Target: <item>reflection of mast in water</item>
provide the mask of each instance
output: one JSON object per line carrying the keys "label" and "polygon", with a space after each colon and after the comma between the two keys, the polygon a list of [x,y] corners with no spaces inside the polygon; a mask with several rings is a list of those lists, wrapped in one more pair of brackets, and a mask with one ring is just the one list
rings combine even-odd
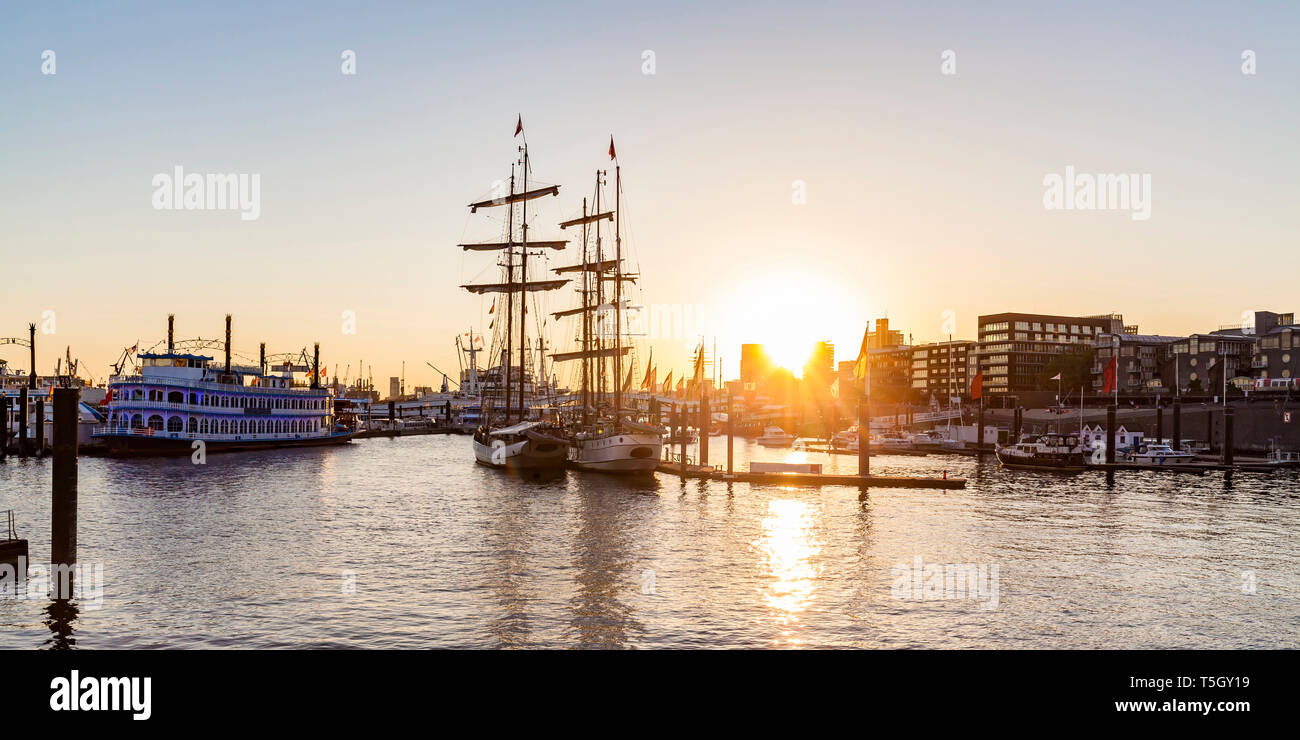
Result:
{"label": "reflection of mast in water", "polygon": [[[567,638],[576,640],[579,647],[604,649],[625,647],[629,639],[644,632],[644,626],[634,618],[634,607],[619,596],[631,593],[640,594],[640,574],[630,553],[645,553],[644,547],[631,541],[630,533],[634,531],[643,512],[627,498],[640,496],[634,491],[616,493],[615,489],[592,485],[583,486],[579,494],[579,526],[573,545],[578,590],[570,600],[572,616]],[[646,483],[652,489],[658,484]]]}
{"label": "reflection of mast in water", "polygon": [[528,516],[529,498],[521,495],[504,495],[496,498],[492,509],[494,513],[486,531],[486,546],[494,555],[488,570],[485,587],[489,589],[501,609],[490,622],[489,632],[496,640],[496,648],[528,647],[532,645],[532,629],[526,605],[537,597],[528,587],[528,562],[534,525]]}

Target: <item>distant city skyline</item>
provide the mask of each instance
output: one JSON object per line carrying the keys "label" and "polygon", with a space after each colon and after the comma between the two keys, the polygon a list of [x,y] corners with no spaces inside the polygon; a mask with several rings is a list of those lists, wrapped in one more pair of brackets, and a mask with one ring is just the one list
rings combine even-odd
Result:
{"label": "distant city skyline", "polygon": [[[1290,36],[1300,9],[1286,4],[1041,6],[1034,3],[891,5],[854,3],[566,4],[512,8],[392,6],[381,13],[344,3],[321,3],[310,13],[237,1],[217,7],[19,5],[0,28],[0,242],[5,254],[0,337],[20,337],[52,311],[56,332],[40,336],[39,372],[50,372],[67,347],[99,381],[124,347],[163,340],[167,313],[177,314],[177,337],[220,337],[225,313],[234,315],[236,351],[292,352],[318,341],[330,372],[365,359],[381,389],[406,361],[407,388],[439,382],[426,361],[454,375],[456,334],[487,328],[489,301],[459,291],[489,263],[454,246],[478,235],[465,207],[510,172],[516,116],[523,114],[538,179],[563,185],[531,222],[539,236],[579,210],[613,134],[624,176],[629,247],[637,259],[644,305],[698,316],[679,336],[651,338],[659,376],[688,368],[695,341],[716,342],[726,378],[738,376],[741,342],[764,344],[797,374],[817,340],[835,343],[837,361],[855,356],[866,323],[883,316],[917,343],[975,337],[977,315],[1011,311],[1080,315],[1118,312],[1145,333],[1179,335],[1212,330],[1254,310],[1291,311],[1300,253],[1295,249],[1300,69]],[[257,209],[189,210],[156,200],[157,176],[185,172],[246,174],[239,195],[257,189]],[[0,345],[0,357],[26,370],[26,350]]]}

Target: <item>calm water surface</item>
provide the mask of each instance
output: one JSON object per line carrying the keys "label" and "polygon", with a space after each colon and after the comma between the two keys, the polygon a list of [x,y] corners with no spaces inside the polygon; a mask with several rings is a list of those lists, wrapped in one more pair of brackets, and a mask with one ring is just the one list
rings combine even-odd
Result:
{"label": "calm water surface", "polygon": [[[1005,471],[967,457],[876,457],[873,473],[966,476],[965,490],[814,488],[705,483],[661,475],[644,482],[573,472],[550,482],[522,482],[473,464],[468,436],[362,440],[343,448],[212,455],[204,467],[180,460],[81,459],[79,556],[104,567],[103,605],[66,621],[50,618],[47,601],[0,596],[0,648],[257,648],[616,647],[1225,648],[1295,647],[1300,639],[1300,478],[1296,473],[1187,476],[1120,473],[1111,486],[1099,472],[1070,476]],[[49,558],[50,463],[11,459],[0,467],[0,510],[12,508],[36,560]],[[921,563],[997,566],[997,604],[968,598],[897,599],[895,566],[910,566]],[[737,441],[738,469],[751,459],[824,462],[827,472],[855,472],[855,457],[759,448]],[[712,440],[712,461],[725,461],[725,439]]]}

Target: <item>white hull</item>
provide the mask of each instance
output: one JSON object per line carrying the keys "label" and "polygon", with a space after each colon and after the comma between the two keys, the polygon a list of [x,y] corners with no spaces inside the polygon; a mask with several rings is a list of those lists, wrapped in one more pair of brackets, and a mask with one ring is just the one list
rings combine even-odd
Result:
{"label": "white hull", "polygon": [[1177,465],[1188,464],[1194,462],[1196,456],[1190,455],[1184,456],[1150,455],[1139,454],[1131,456],[1131,461],[1135,463],[1149,465]]}
{"label": "white hull", "polygon": [[626,433],[587,439],[575,439],[570,441],[569,461],[576,467],[585,470],[614,473],[648,473],[654,471],[661,455],[662,440],[656,433]]}
{"label": "white hull", "polygon": [[539,456],[532,447],[534,442],[527,439],[511,443],[504,443],[488,446],[476,439],[472,443],[477,463],[497,468],[513,469],[557,468],[562,466],[564,458],[562,452],[559,456],[548,454]]}

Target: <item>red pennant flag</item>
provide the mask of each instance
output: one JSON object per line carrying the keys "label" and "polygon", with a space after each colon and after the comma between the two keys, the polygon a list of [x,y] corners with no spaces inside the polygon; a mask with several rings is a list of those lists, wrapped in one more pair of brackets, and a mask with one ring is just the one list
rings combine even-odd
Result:
{"label": "red pennant flag", "polygon": [[1103,373],[1103,384],[1102,393],[1110,393],[1116,389],[1117,357],[1112,356]]}
{"label": "red pennant flag", "polygon": [[976,374],[972,380],[970,391],[970,396],[972,400],[978,400],[982,398],[982,384],[983,376],[982,371]]}
{"label": "red pennant flag", "polygon": [[614,142],[612,135],[611,137],[609,149],[609,156],[611,160],[615,160],[616,156]]}
{"label": "red pennant flag", "polygon": [[518,120],[517,125],[514,136],[518,136],[523,130],[522,125],[522,117],[520,113]]}

